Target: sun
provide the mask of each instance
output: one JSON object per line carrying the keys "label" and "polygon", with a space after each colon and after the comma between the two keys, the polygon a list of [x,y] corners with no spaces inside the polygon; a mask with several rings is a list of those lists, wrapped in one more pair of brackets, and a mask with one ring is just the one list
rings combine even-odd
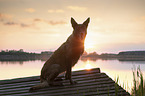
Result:
{"label": "sun", "polygon": [[90,52],[94,51],[95,47],[93,41],[92,42],[91,38],[86,38],[84,46],[85,46],[85,50],[88,52]]}

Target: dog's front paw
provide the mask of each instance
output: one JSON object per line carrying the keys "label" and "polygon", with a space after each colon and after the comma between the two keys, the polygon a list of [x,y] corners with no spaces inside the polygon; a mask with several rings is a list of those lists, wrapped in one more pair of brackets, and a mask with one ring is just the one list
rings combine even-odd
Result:
{"label": "dog's front paw", "polygon": [[70,82],[71,85],[77,84],[77,82],[72,80]]}
{"label": "dog's front paw", "polygon": [[29,90],[29,92],[32,92],[37,89],[34,88],[32,86]]}
{"label": "dog's front paw", "polygon": [[64,80],[60,77],[58,77],[53,81],[62,81]]}
{"label": "dog's front paw", "polygon": [[68,80],[70,78],[66,77],[65,76],[65,80]]}

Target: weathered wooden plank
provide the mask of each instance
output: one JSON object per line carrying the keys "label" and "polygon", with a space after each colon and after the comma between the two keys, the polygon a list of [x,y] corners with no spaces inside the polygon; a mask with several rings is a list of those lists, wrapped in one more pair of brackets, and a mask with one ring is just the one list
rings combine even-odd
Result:
{"label": "weathered wooden plank", "polygon": [[27,82],[36,80],[40,80],[40,76],[33,76],[33,77],[19,78],[14,79],[2,80],[0,81],[0,85],[7,84],[9,84],[21,82]]}
{"label": "weathered wooden plank", "polygon": [[[12,91],[12,93],[9,94],[11,94],[14,93],[14,90],[16,90],[16,93],[21,91],[21,90],[24,90],[24,88],[23,87],[18,89],[17,88],[10,89],[2,92],[3,92],[9,93],[9,91],[11,92]],[[94,82],[95,85],[97,81],[95,80],[93,78],[92,80],[87,80],[88,82],[84,82],[84,81],[80,82],[79,84],[83,82],[87,84],[87,83],[90,84],[89,82]],[[65,85],[66,86],[66,85],[70,87],[69,81],[68,84]],[[99,81],[103,81],[104,79],[101,80],[101,79],[100,80],[98,79]],[[29,87],[26,91],[26,92],[28,92]],[[93,79],[94,81],[92,81]],[[112,82],[111,80],[110,81]],[[25,86],[26,89],[26,86]],[[54,87],[54,88],[56,88]],[[108,79],[108,78],[107,79]],[[107,80],[108,81],[108,80]],[[105,81],[106,82],[106,81]],[[99,82],[98,83],[99,83]],[[82,85],[81,85],[82,86]],[[28,87],[28,86],[27,86]],[[5,89],[4,90],[5,90]],[[49,90],[50,90],[50,89]]]}
{"label": "weathered wooden plank", "polygon": [[[89,94],[88,93],[92,96],[91,94],[94,93],[97,95],[101,94],[105,94],[108,93],[108,86],[104,85],[106,86],[97,87],[99,86],[87,86],[89,87],[85,86],[84,87],[82,86],[78,88],[79,87],[74,87],[72,91],[72,89],[65,90],[64,88],[64,91],[60,92],[59,90],[52,90],[55,92],[49,92],[49,90],[44,92],[45,91],[40,92],[42,91],[38,92],[32,93],[31,94],[27,93],[22,94],[24,96],[24,95],[39,96],[43,95],[43,96],[47,95],[45,96],[56,96],[57,95],[62,96],[67,95],[67,96],[71,94],[80,94],[84,93],[87,94],[85,93]],[[115,92],[114,88],[115,90],[114,84],[111,85],[114,87],[110,87],[109,85],[109,94],[113,92]],[[119,89],[118,93],[119,91],[119,93],[125,91],[123,89]],[[17,96],[21,95],[20,94],[16,94],[15,96],[19,95]],[[82,95],[77,95],[80,96]]]}
{"label": "weathered wooden plank", "polygon": [[[102,81],[104,84],[107,83],[112,83],[110,82],[114,83],[111,79],[109,80],[108,78],[104,79],[100,79],[102,78],[96,80],[94,79],[89,79],[91,80],[88,79],[87,81],[83,81],[83,80],[74,86],[77,86],[75,87],[83,86],[87,86],[88,85],[89,86],[90,84],[94,85],[92,84],[97,84],[95,85],[100,84],[101,84]],[[25,90],[24,89],[23,87],[18,87],[20,88],[14,88],[5,90],[5,89],[1,91],[8,94],[8,93],[11,94],[17,92],[15,93],[17,93],[21,91],[21,90]],[[68,81],[65,85],[66,88],[71,88],[72,87],[69,83]],[[49,90],[54,90],[58,88],[61,88],[59,87],[50,87]],[[27,87],[26,91],[24,92],[28,92],[28,89],[31,87],[26,85],[25,88]],[[46,91],[47,89],[48,88],[45,89]],[[0,93],[0,94],[4,94],[2,93]],[[44,89],[42,90],[44,91]],[[101,81],[101,82],[100,83],[100,81]],[[63,88],[63,87],[62,86],[62,88]],[[14,92],[14,90],[15,90],[15,91]],[[13,93],[11,93],[11,92],[12,92]]]}
{"label": "weathered wooden plank", "polygon": [[[44,95],[44,94],[48,94],[48,92],[49,92],[49,95],[50,93],[55,94],[56,90],[52,90],[50,91],[49,89],[45,91],[44,90],[40,90],[40,92],[39,93],[36,92],[36,93],[33,93],[33,95],[38,95],[38,94],[41,94],[42,95],[43,94]],[[73,91],[69,89],[69,90],[64,89],[64,92],[66,93],[65,91],[70,92],[70,91]],[[100,85],[100,87],[106,87],[106,85],[105,86]],[[86,88],[88,89],[87,86],[85,86],[83,88],[87,89]],[[72,87],[75,88],[75,89],[78,88],[76,86]],[[60,93],[60,91],[57,91],[58,93]],[[54,93],[52,93],[52,91],[54,91]],[[108,86],[110,87],[110,85],[107,85]],[[114,84],[112,86],[114,87]],[[97,86],[97,89],[99,86]],[[26,95],[26,92],[24,93]],[[29,93],[27,93],[27,96]],[[92,86],[91,84],[90,86]],[[82,87],[82,86],[79,86]],[[110,89],[111,89],[111,88]],[[84,89],[83,89],[84,90]],[[49,91],[48,90],[49,90]],[[42,92],[41,91],[42,91]],[[62,92],[61,92],[62,93]],[[32,95],[32,94],[31,95]]]}
{"label": "weathered wooden plank", "polygon": [[[77,79],[77,80],[81,79],[79,80],[84,79],[84,80],[91,79],[104,78],[107,76],[105,74],[103,75],[104,74],[100,75],[100,73],[95,73],[97,74],[90,74],[77,76],[72,76],[73,79]],[[36,83],[40,81],[37,81],[33,80],[35,81],[31,81],[27,82],[29,81],[25,82],[21,82],[9,84],[8,82],[8,84],[0,85],[0,90],[6,87],[10,87],[9,86],[11,87],[16,86],[25,85],[30,83],[33,84],[31,83]],[[64,80],[62,81],[66,81],[68,80]],[[64,79],[63,77],[62,79]]]}
{"label": "weathered wooden plank", "polygon": [[[15,96],[25,96],[29,95],[34,96],[71,96],[80,96],[84,95],[93,96],[108,96],[108,91],[110,96],[115,96],[115,85],[114,87],[115,82],[104,73],[100,73],[100,69],[98,68],[94,68],[96,69],[88,70],[82,70],[73,72],[72,75],[73,80],[77,81],[79,83],[75,85],[70,85],[69,81],[67,80],[58,81],[56,82],[61,82],[65,85],[63,86],[59,86],[44,88],[39,90],[35,92],[28,92],[29,88],[34,85],[37,84],[39,84],[39,76],[35,76],[26,78],[21,78],[10,80],[4,80],[0,81],[0,95]],[[119,86],[119,91],[118,91],[120,95],[123,94],[123,96],[129,96],[127,92]],[[63,80],[64,78],[63,74],[62,74],[58,76],[62,78]],[[109,91],[108,89],[109,87]]]}
{"label": "weathered wooden plank", "polygon": [[[56,95],[55,93],[57,92],[53,93],[48,92],[50,93],[46,92],[44,93],[43,96],[48,95],[54,96],[59,95],[65,96],[64,95],[76,94],[89,93],[91,95],[93,93],[98,94],[96,95],[101,94],[111,93],[113,89],[114,92],[115,87],[114,86],[109,88],[110,91],[108,93],[108,88],[105,86],[98,87],[90,86],[87,88],[88,87],[83,87],[83,89],[77,88],[76,88],[72,91],[62,92],[58,92]],[[123,91],[124,90],[120,89],[119,92]],[[82,95],[77,95],[80,96]],[[34,93],[33,95],[35,95]]]}
{"label": "weathered wooden plank", "polygon": [[[89,82],[92,82],[92,80],[87,80],[87,82],[84,82],[82,83],[82,82],[79,82],[78,84],[83,84],[83,83],[86,83],[86,84],[89,83],[90,84]],[[64,85],[70,87],[69,81],[68,84]],[[93,80],[94,83],[95,84],[96,80]],[[98,79],[100,81],[104,80],[104,79],[101,80],[101,79],[100,80]],[[56,87],[52,87],[52,89]],[[29,87],[28,89],[31,88]],[[13,88],[14,90],[15,88]],[[8,91],[7,89],[6,91]],[[16,89],[19,90],[19,89]],[[111,80],[110,80],[112,82]],[[10,90],[12,90],[10,89]],[[107,80],[108,81],[108,80]],[[105,81],[106,82],[106,81]],[[98,82],[99,83],[99,82]],[[82,85],[81,86],[82,86]],[[5,89],[4,89],[5,90]],[[50,90],[50,89],[49,89]],[[28,90],[27,91],[28,91]]]}
{"label": "weathered wooden plank", "polygon": [[[58,95],[61,96],[69,96],[67,95],[72,96],[116,96],[115,92],[116,91],[112,90],[109,92],[105,91],[101,91],[97,92],[98,91],[90,92],[80,92],[76,94],[75,93],[73,94],[68,94]],[[130,96],[130,94],[128,94],[125,92],[122,93],[122,90],[119,91],[117,96]],[[42,96],[49,96],[46,94],[44,95]],[[58,96],[54,94],[54,95],[51,96]],[[35,96],[39,96],[41,95],[37,95]],[[33,94],[32,96],[34,96]]]}
{"label": "weathered wooden plank", "polygon": [[[33,76],[33,77],[19,78],[14,79],[2,80],[0,81],[0,85],[5,84],[15,83],[20,82],[24,82],[36,80],[37,79],[38,80],[41,78],[38,76]],[[74,71],[72,72],[72,76],[80,75],[85,74],[91,74],[96,73],[100,73],[100,69],[98,68],[93,68],[95,69],[88,70],[84,70]],[[62,76],[63,76],[63,74],[59,75]]]}
{"label": "weathered wooden plank", "polygon": [[[78,76],[80,75],[76,76],[72,76],[72,79],[79,80],[84,80],[91,79],[104,78],[107,76],[104,74],[101,75],[101,73],[97,73],[95,74],[90,74],[82,75]],[[34,83],[38,84],[40,81],[34,81],[36,80],[33,81],[21,82],[9,84],[10,83],[6,84],[0,85],[0,90],[6,87],[8,88],[9,87],[14,88],[12,87],[19,86],[21,87],[21,85],[33,84]],[[68,80],[64,80],[61,82],[65,81],[64,82]],[[62,79],[64,79],[63,77]]]}
{"label": "weathered wooden plank", "polygon": [[[46,89],[44,93],[44,91],[45,90],[39,90],[38,92],[28,93],[32,95],[33,94],[34,95],[41,94],[45,94],[46,93],[47,95],[49,91],[49,94],[55,94],[56,92],[56,90],[51,90],[51,92],[48,88],[48,92]],[[70,89],[71,88],[67,88],[63,87],[65,88],[61,87],[59,87],[57,88],[61,88],[61,90],[57,90],[57,93],[68,92],[75,90],[77,90],[75,89],[79,87],[74,86]],[[82,87],[81,85],[80,87]],[[83,88],[84,88],[84,87],[83,86]]]}

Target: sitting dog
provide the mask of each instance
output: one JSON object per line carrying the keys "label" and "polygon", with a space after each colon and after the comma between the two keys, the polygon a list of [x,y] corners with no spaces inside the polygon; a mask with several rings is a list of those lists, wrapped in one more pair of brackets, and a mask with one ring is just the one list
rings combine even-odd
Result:
{"label": "sitting dog", "polygon": [[73,28],[73,32],[72,33],[64,43],[59,47],[45,63],[41,71],[41,74],[40,79],[41,83],[38,85],[32,86],[30,89],[30,91],[37,90],[35,89],[40,89],[46,87],[56,85],[63,85],[54,81],[55,78],[61,73],[66,71],[65,78],[66,80],[67,78],[70,82],[70,84],[74,84],[77,83],[73,81],[71,77],[71,73],[72,67],[73,66],[75,65],[82,54],[83,54],[84,50],[84,42],[87,32],[88,23],[90,22],[90,18],[83,22],[83,24],[78,24],[72,17],[71,19],[71,23]]}

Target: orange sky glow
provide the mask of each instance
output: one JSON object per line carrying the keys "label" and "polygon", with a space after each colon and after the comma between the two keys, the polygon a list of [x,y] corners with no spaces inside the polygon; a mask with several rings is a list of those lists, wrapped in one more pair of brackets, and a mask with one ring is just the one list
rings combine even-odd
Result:
{"label": "orange sky glow", "polygon": [[44,1],[38,0],[0,0],[0,50],[13,49],[17,50],[24,49],[24,51],[33,52],[49,51],[49,50],[53,51],[57,49],[67,38],[72,32],[72,27],[70,21],[71,16],[79,23],[81,23],[89,17],[92,19],[88,27],[88,33],[85,42],[85,48],[87,52],[91,52],[95,51],[98,53],[107,53],[105,52],[114,53],[118,53],[119,51],[138,50],[145,50],[145,37],[144,39],[145,33],[145,0],[52,0],[42,0]]}

